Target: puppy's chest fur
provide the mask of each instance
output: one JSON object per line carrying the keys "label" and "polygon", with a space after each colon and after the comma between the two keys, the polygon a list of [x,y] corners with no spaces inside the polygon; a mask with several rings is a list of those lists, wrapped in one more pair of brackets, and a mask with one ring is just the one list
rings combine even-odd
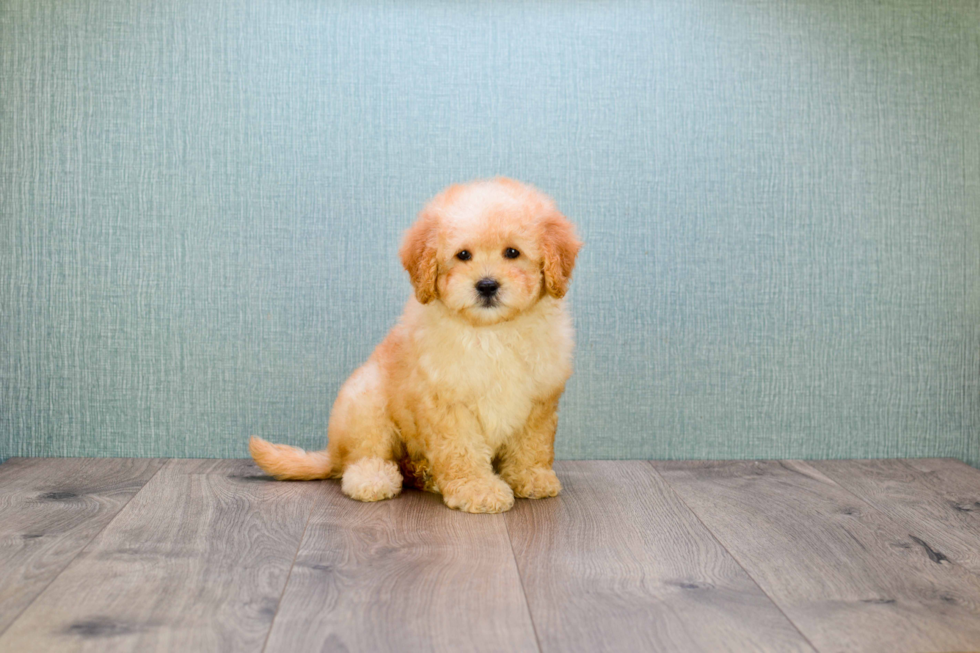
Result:
{"label": "puppy's chest fur", "polygon": [[475,327],[454,321],[436,320],[427,324],[419,343],[420,380],[438,401],[471,412],[479,422],[489,444],[496,446],[523,427],[535,402],[553,396],[571,374],[572,332],[568,318],[560,306],[553,306],[510,322],[490,327]]}

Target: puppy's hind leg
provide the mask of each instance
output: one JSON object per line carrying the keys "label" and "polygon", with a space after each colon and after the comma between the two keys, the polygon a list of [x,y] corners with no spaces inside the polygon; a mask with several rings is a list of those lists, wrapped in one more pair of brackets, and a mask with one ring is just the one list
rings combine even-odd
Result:
{"label": "puppy's hind leg", "polygon": [[342,480],[342,491],[352,499],[368,502],[391,498],[400,493],[403,483],[403,478],[397,464],[392,461],[377,457],[364,457],[348,465],[344,472]]}
{"label": "puppy's hind leg", "polygon": [[378,501],[396,496],[402,490],[403,478],[395,458],[397,446],[396,429],[387,411],[384,398],[381,372],[376,363],[370,360],[350,377],[339,393],[331,414],[329,430],[329,451],[337,451],[337,458],[342,461],[342,490],[347,496],[360,501]]}

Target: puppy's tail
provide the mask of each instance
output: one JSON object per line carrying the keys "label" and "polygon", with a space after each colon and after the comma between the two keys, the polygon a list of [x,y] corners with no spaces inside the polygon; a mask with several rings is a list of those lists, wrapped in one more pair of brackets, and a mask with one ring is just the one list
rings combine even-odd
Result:
{"label": "puppy's tail", "polygon": [[249,442],[249,452],[259,467],[268,474],[279,480],[314,480],[328,478],[332,472],[332,464],[326,451],[314,452],[307,452],[300,448],[287,445],[270,443],[253,435]]}

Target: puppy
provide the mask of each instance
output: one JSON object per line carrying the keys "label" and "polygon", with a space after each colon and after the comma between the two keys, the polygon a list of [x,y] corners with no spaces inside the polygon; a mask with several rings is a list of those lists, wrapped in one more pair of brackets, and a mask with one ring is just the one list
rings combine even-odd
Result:
{"label": "puppy", "polygon": [[515,497],[536,498],[556,496],[562,488],[552,468],[559,398],[572,371],[573,329],[563,300],[580,245],[573,226],[543,193],[516,181],[503,178],[452,186],[431,200],[405,235],[399,255],[415,289],[399,322],[363,365],[342,386],[330,415],[327,450],[316,453],[251,437],[250,451],[257,464],[274,478],[296,480],[342,478],[342,492],[360,502],[393,498],[405,485],[442,494],[446,506],[473,513],[498,513],[512,508]]}

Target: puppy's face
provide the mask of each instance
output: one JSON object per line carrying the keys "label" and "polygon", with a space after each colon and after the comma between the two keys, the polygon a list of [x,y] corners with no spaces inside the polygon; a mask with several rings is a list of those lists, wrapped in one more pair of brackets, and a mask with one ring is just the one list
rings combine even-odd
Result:
{"label": "puppy's face", "polygon": [[570,222],[559,213],[550,199],[535,189],[511,180],[499,179],[450,187],[431,201],[406,235],[401,251],[402,261],[411,278],[419,302],[439,301],[474,325],[489,325],[512,319],[536,304],[544,296],[562,297],[566,292],[576,255],[581,245]]}

